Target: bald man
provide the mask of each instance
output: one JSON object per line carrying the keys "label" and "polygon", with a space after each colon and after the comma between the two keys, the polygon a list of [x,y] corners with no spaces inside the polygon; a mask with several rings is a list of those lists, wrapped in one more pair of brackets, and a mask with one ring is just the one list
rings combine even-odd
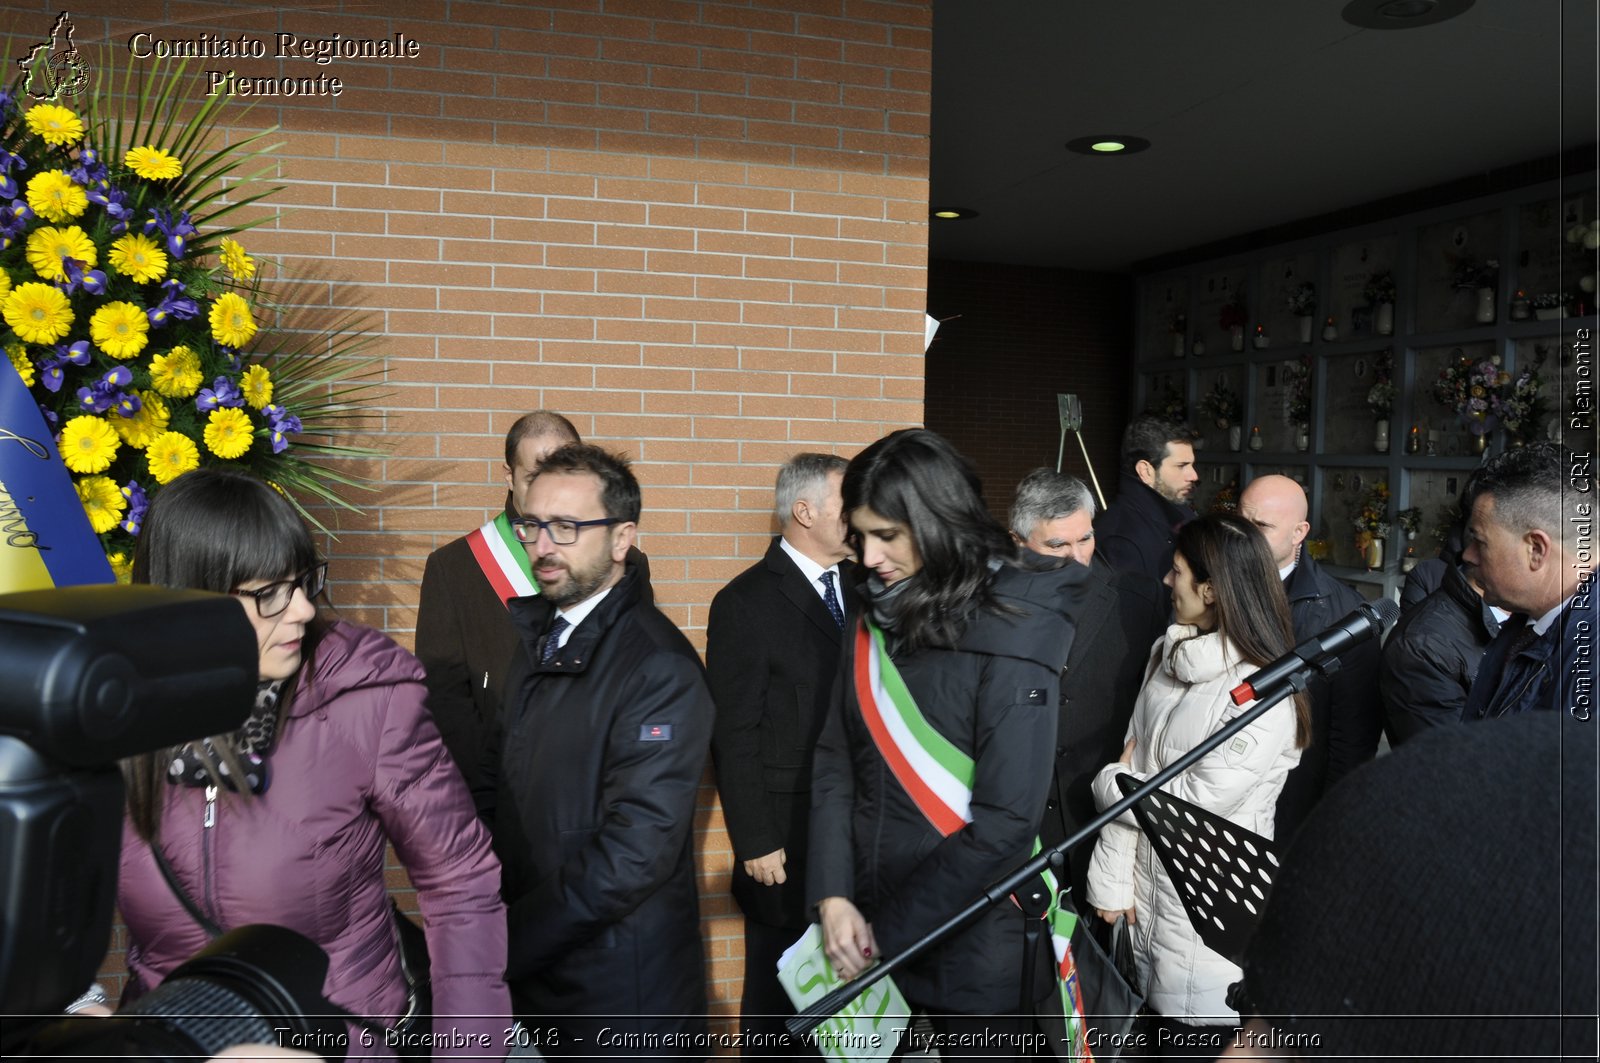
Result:
{"label": "bald man", "polygon": [[[1277,806],[1276,839],[1286,842],[1330,785],[1375,755],[1382,729],[1382,711],[1377,689],[1379,655],[1377,642],[1366,642],[1341,656],[1339,669],[1329,678],[1315,680],[1310,688],[1312,707],[1312,742],[1288,777]],[[1363,597],[1323,571],[1302,547],[1309,530],[1307,497],[1298,483],[1287,477],[1273,474],[1252,480],[1240,495],[1240,513],[1260,529],[1271,547],[1290,607],[1296,640],[1303,640],[1323,631],[1361,605]]]}

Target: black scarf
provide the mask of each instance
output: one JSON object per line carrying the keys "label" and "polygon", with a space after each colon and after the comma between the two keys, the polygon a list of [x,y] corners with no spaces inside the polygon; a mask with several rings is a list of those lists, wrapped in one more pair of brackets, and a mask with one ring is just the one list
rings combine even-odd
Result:
{"label": "black scarf", "polygon": [[[275,745],[278,723],[278,708],[283,680],[258,683],[255,706],[240,728],[231,736],[245,774],[245,787],[252,793],[259,795],[267,789],[270,779],[268,759]],[[190,742],[175,751],[167,770],[168,783],[192,787],[218,786],[237,793],[241,787],[229,776],[227,763],[219,754],[210,737]]]}

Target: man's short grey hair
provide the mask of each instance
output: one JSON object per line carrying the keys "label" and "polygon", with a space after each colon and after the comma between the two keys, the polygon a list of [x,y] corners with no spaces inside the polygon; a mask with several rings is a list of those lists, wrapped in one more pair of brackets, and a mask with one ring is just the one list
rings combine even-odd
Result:
{"label": "man's short grey hair", "polygon": [[803,452],[793,456],[779,469],[775,493],[775,514],[780,524],[785,525],[792,519],[794,503],[803,498],[819,505],[826,492],[826,478],[833,473],[843,474],[848,465],[847,460],[837,455],[811,452]]}
{"label": "man's short grey hair", "polygon": [[1094,498],[1086,484],[1075,476],[1059,473],[1046,467],[1040,467],[1028,473],[1018,485],[1016,498],[1010,510],[1010,528],[1021,539],[1026,540],[1038,524],[1072,515],[1085,509],[1092,519],[1096,512]]}

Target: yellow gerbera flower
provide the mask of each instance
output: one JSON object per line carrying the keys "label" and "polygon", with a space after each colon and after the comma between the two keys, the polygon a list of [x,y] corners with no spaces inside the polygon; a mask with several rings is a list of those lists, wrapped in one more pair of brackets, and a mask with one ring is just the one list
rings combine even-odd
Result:
{"label": "yellow gerbera flower", "polygon": [[32,387],[36,381],[34,366],[27,353],[25,345],[17,342],[6,346],[6,351],[12,364],[15,368],[25,387]]}
{"label": "yellow gerbera flower", "polygon": [[9,294],[13,286],[9,273],[3,269],[0,269],[0,301]]}
{"label": "yellow gerbera flower", "polygon": [[98,253],[92,240],[77,225],[63,228],[49,227],[40,228],[29,235],[26,246],[26,256],[29,263],[40,277],[46,280],[59,280],[65,277],[61,259],[69,257],[80,261],[87,270],[98,264]]}
{"label": "yellow gerbera flower", "polygon": [[198,467],[199,461],[199,451],[193,440],[176,431],[168,431],[155,438],[146,449],[146,461],[152,477],[160,484],[164,485],[181,475]]}
{"label": "yellow gerbera flower", "polygon": [[84,188],[74,183],[64,171],[58,169],[40,172],[28,182],[26,196],[28,204],[36,214],[52,222],[64,222],[82,215],[87,208],[88,202]]}
{"label": "yellow gerbera flower", "polygon": [[137,391],[142,407],[133,417],[111,416],[108,421],[124,443],[135,449],[144,449],[168,428],[171,414],[165,403],[154,391]]}
{"label": "yellow gerbera flower", "polygon": [[72,111],[62,106],[50,104],[40,104],[31,108],[26,115],[26,123],[30,131],[54,146],[69,146],[81,139],[84,133],[83,121]]}
{"label": "yellow gerbera flower", "polygon": [[227,347],[238,348],[249,342],[257,330],[249,303],[239,295],[230,292],[219,297],[210,310],[209,318],[212,334],[218,343]]}
{"label": "yellow gerbera flower", "polygon": [[63,426],[58,441],[59,450],[68,469],[76,473],[98,473],[104,471],[116,457],[120,444],[116,433],[102,417],[91,415],[82,415],[71,419]]}
{"label": "yellow gerbera flower", "polygon": [[126,152],[124,163],[140,177],[149,180],[161,180],[174,178],[182,174],[182,163],[177,157],[161,149],[150,146],[141,146]]}
{"label": "yellow gerbera flower", "polygon": [[74,482],[75,489],[96,534],[108,532],[120,522],[126,509],[127,501],[115,481],[103,476],[89,476]]}
{"label": "yellow gerbera flower", "polygon": [[108,562],[113,571],[116,581],[120,584],[131,584],[131,559],[125,551],[113,551],[107,555]]}
{"label": "yellow gerbera flower", "polygon": [[120,359],[132,358],[141,352],[148,342],[149,323],[145,312],[134,304],[120,301],[106,304],[95,311],[90,320],[91,338],[100,349],[112,357]]}
{"label": "yellow gerbera flower", "polygon": [[204,440],[208,449],[219,457],[230,460],[240,457],[248,451],[254,440],[254,430],[248,415],[236,408],[223,408],[212,411],[204,431]]}
{"label": "yellow gerbera flower", "polygon": [[178,399],[190,397],[196,393],[203,380],[201,365],[197,355],[189,346],[180,345],[165,354],[155,356],[151,361],[150,370],[151,382],[156,391],[165,397]]}
{"label": "yellow gerbera flower", "polygon": [[150,237],[136,233],[128,233],[114,242],[108,254],[108,262],[118,272],[141,284],[161,279],[166,274],[169,259],[166,252]]}
{"label": "yellow gerbera flower", "polygon": [[223,265],[232,276],[239,279],[250,279],[256,270],[253,258],[246,253],[241,244],[229,238],[223,238],[220,247],[220,258]]}
{"label": "yellow gerbera flower", "polygon": [[249,367],[241,377],[240,386],[246,402],[255,409],[262,409],[271,402],[274,386],[268,370],[264,367],[258,365]]}
{"label": "yellow gerbera flower", "polygon": [[38,344],[50,344],[68,334],[74,320],[74,315],[66,295],[53,286],[36,282],[29,282],[18,286],[6,297],[3,313],[6,322],[24,342]]}

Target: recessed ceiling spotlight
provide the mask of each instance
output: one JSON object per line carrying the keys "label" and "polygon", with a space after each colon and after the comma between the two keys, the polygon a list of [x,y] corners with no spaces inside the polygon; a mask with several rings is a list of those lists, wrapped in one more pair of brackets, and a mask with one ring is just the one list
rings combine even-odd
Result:
{"label": "recessed ceiling spotlight", "polygon": [[930,216],[935,219],[944,220],[964,220],[979,216],[979,212],[974,209],[955,207],[930,208]]}
{"label": "recessed ceiling spotlight", "polygon": [[1359,27],[1386,30],[1406,29],[1435,24],[1457,17],[1472,7],[1476,0],[1353,0],[1342,9],[1341,16],[1346,22]]}
{"label": "recessed ceiling spotlight", "polygon": [[1127,155],[1143,151],[1150,147],[1150,141],[1141,137],[1119,134],[1101,134],[1076,138],[1065,143],[1067,150],[1082,154],[1098,156],[1119,155]]}

